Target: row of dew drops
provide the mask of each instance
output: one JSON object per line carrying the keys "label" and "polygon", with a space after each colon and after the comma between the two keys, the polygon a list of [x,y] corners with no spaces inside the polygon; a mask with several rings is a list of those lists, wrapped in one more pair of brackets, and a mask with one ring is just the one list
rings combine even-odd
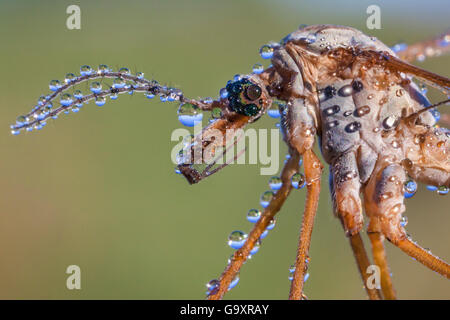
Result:
{"label": "row of dew drops", "polygon": [[[282,179],[278,176],[274,176],[269,179],[269,186],[271,190],[263,192],[260,198],[260,204],[263,208],[267,208],[276,193],[282,186]],[[243,247],[248,237],[248,236],[244,231],[236,230],[231,232],[227,241],[228,245],[233,249],[237,250]],[[268,236],[269,231],[274,229],[276,224],[276,219],[272,219],[267,227],[255,244],[247,259],[251,259],[259,250],[261,245],[261,240]],[[303,173],[297,172],[291,178],[291,184],[294,189],[303,189],[306,185],[306,179]],[[254,208],[248,210],[246,217],[250,223],[254,223],[258,222],[262,215],[262,211]],[[218,290],[220,283],[218,279],[213,279],[207,283],[207,295],[212,294]],[[238,284],[240,278],[238,272],[227,289],[230,290]],[[294,264],[289,269],[289,274],[288,279],[291,281],[295,270]],[[309,276],[308,272],[303,279],[307,280]],[[291,155],[287,154],[285,162],[289,159]],[[233,253],[227,263],[230,263],[234,254]],[[302,166],[302,159],[300,159],[299,166]]]}
{"label": "row of dew drops", "polygon": [[[11,126],[11,134],[18,135],[21,129],[25,127],[27,131],[40,130],[47,124],[45,120],[51,112],[55,110],[51,101],[49,102],[51,95],[43,95],[39,97],[38,102],[28,117],[20,116],[16,119],[16,124]],[[101,64],[96,71],[91,67],[87,65],[80,66],[80,78],[72,73],[66,74],[64,81],[56,80],[51,80],[49,84],[49,89],[54,93],[60,90],[65,85],[68,89],[87,80],[79,79],[86,76],[96,75],[103,76],[114,71],[106,65]],[[77,113],[88,101],[80,100],[86,97],[80,89],[75,89],[72,94],[65,92],[61,92],[59,103],[62,107],[66,107],[63,112],[68,115],[70,112]],[[114,79],[110,89],[125,89],[131,96],[135,89],[141,89],[145,84],[139,83],[129,80],[128,81],[119,76]],[[96,96],[103,92],[102,82],[94,81],[90,83],[89,88],[95,99],[95,104],[100,107],[104,106],[107,100],[105,96]],[[162,86],[162,93],[159,93],[161,102],[179,100],[182,95],[181,90]],[[130,69],[123,67],[117,70],[120,75],[131,75]],[[111,90],[108,94],[111,100],[116,100],[118,97],[118,93]],[[144,79],[144,73],[140,72],[136,72],[135,79]],[[144,93],[150,99],[154,98],[155,94],[151,90]],[[159,87],[159,83],[153,79],[149,84],[153,87]],[[53,119],[58,118],[58,114],[52,114]],[[33,127],[29,124],[33,122],[37,122]]]}
{"label": "row of dew drops", "polygon": [[[20,134],[22,128],[26,128],[26,131],[41,130],[46,124],[46,118],[53,110],[53,103],[47,103],[51,95],[41,95],[37,104],[33,109],[30,117],[20,116],[16,119],[16,124],[11,126],[11,132],[14,136]],[[196,106],[189,103],[181,103],[178,109],[178,119],[185,126],[192,127],[199,123],[203,120],[203,113]],[[73,106],[64,110],[64,114],[75,113],[79,112],[83,105],[82,100],[84,96],[81,90],[76,89],[72,94],[66,92],[61,94],[59,104],[64,107],[68,107],[73,104]],[[67,73],[63,82],[59,80],[51,80],[49,84],[49,89],[53,92],[60,90],[63,86],[71,83],[78,84],[78,77],[72,73]],[[89,76],[96,74],[101,75],[113,71],[106,65],[101,63],[96,72],[90,65],[84,65],[80,67],[80,77]],[[158,94],[161,102],[173,102],[178,100],[182,95],[181,90],[173,88],[162,87],[164,92],[169,91],[169,94],[162,93]],[[126,88],[130,95],[134,93],[134,89],[140,85],[131,83],[120,77],[113,79],[112,88],[117,89],[121,89]],[[271,59],[273,55],[273,48],[276,44],[264,45],[260,48],[260,54],[263,59]],[[95,95],[99,94],[103,91],[102,83],[98,81],[94,81],[90,83],[90,91]],[[220,108],[215,108],[211,113],[210,122],[215,121],[222,116]],[[257,62],[252,68],[252,74],[261,74],[264,70],[264,66]],[[100,107],[104,106],[107,101],[105,96],[95,97],[95,104]],[[276,118],[280,116],[277,108],[272,108],[268,113],[271,117]],[[223,88],[219,90],[219,96],[223,99],[227,98],[228,94],[227,89]],[[118,69],[118,73],[125,75],[131,75],[130,70],[125,67]],[[153,99],[155,96],[154,92],[148,91],[144,93],[148,99]],[[111,92],[109,95],[111,100],[116,100],[119,94]],[[135,74],[137,79],[144,79],[144,73],[138,72]],[[213,102],[212,98],[207,97],[201,101],[207,104]],[[242,75],[235,75],[233,79],[235,81],[242,79]],[[159,85],[157,81],[152,80],[152,85]],[[55,120],[59,116],[55,114],[51,117]],[[29,123],[36,121],[35,126],[30,126]],[[89,101],[84,101],[85,105]]]}

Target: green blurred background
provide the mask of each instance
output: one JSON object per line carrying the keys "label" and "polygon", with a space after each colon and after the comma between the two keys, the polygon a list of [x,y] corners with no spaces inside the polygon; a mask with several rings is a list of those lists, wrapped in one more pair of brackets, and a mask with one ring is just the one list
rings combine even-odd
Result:
{"label": "green blurred background", "polygon": [[[221,273],[232,250],[226,244],[227,235],[234,229],[251,230],[244,216],[249,208],[259,206],[259,194],[268,189],[266,176],[261,176],[257,165],[233,165],[197,185],[191,186],[175,172],[169,154],[176,142],[169,141],[172,131],[181,126],[176,117],[176,105],[147,99],[143,95],[124,96],[100,109],[91,103],[79,112],[50,123],[41,132],[23,133],[17,137],[9,135],[9,127],[19,115],[29,111],[40,95],[49,92],[48,84],[51,79],[63,79],[66,72],[78,72],[80,64],[89,64],[95,67],[102,63],[115,67],[127,66],[134,71],[142,71],[161,82],[180,87],[190,97],[217,96],[219,90],[235,73],[248,73],[255,62],[262,62],[257,52],[260,46],[272,40],[277,41],[303,24],[331,23],[352,26],[377,37],[391,46],[399,41],[411,43],[448,29],[449,1],[380,1],[382,30],[366,29],[366,9],[373,1],[250,1],[171,1],[30,1],[0,1],[1,64],[0,169],[0,299],[203,299],[206,283]],[[313,299],[366,299],[365,293],[350,249],[339,222],[331,213],[326,176],[311,246],[310,277],[306,284],[306,294]],[[286,299],[289,291],[288,269],[294,260],[305,195],[304,191],[294,191],[280,214],[276,227],[264,241],[262,248],[242,269],[240,283],[225,298]],[[418,194],[407,202],[408,232],[423,245],[446,260],[450,260],[448,198],[429,192],[421,185]],[[450,283],[388,244],[387,249],[398,297],[404,299],[450,299]],[[82,289],[70,291],[66,287],[66,267],[72,264],[80,265],[82,275]],[[66,6],[77,3],[81,8],[81,30],[67,30],[66,25]],[[450,57],[442,57],[420,63],[425,69],[450,76]],[[255,124],[257,128],[274,128],[275,120],[266,118]],[[279,156],[282,160],[287,149],[283,146]]]}

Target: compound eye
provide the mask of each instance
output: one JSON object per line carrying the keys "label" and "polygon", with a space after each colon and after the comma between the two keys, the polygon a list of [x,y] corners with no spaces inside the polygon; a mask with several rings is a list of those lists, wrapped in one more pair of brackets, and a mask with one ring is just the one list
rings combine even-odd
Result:
{"label": "compound eye", "polygon": [[259,99],[262,93],[262,91],[261,89],[258,85],[252,84],[245,89],[245,97],[250,100],[253,101]]}
{"label": "compound eye", "polygon": [[257,105],[253,104],[247,104],[243,109],[243,114],[247,116],[253,116],[257,115],[260,109],[259,109]]}

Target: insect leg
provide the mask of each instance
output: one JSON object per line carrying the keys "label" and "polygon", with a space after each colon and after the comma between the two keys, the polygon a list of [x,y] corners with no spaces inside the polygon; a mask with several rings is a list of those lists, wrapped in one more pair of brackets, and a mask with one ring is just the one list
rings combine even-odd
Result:
{"label": "insect leg", "polygon": [[375,265],[379,266],[381,273],[381,287],[383,294],[384,298],[388,300],[396,300],[396,294],[394,290],[390,273],[389,267],[387,263],[387,259],[384,246],[384,236],[379,232],[369,232],[368,235],[370,239],[372,247],[372,251]]}
{"label": "insect leg", "polygon": [[306,273],[307,265],[309,259],[308,255],[314,221],[317,209],[320,191],[320,181],[323,167],[319,159],[310,148],[303,155],[303,161],[307,186],[307,191],[302,226],[300,236],[294,273],[290,291],[289,299],[294,300],[301,300],[303,291],[304,277]]}
{"label": "insect leg", "polygon": [[381,300],[382,298],[379,290],[375,289],[370,289],[366,286],[368,278],[367,269],[371,263],[370,262],[365,249],[364,244],[359,232],[349,237],[351,247],[357,263],[359,271],[361,275],[363,281],[364,287],[365,287],[370,300]]}
{"label": "insect leg", "polygon": [[450,278],[450,265],[422,248],[410,240],[401,224],[401,215],[405,211],[403,191],[403,185],[406,178],[404,170],[402,166],[395,164],[388,164],[377,168],[368,183],[364,189],[365,207],[367,215],[370,217],[368,232],[380,232],[392,243],[401,249],[406,253],[423,264],[427,267],[449,278]]}
{"label": "insect leg", "polygon": [[320,180],[323,167],[320,161],[311,149],[314,143],[315,124],[312,112],[313,106],[307,104],[302,98],[290,100],[287,104],[287,109],[282,114],[281,121],[285,142],[293,149],[302,154],[307,185],[307,192],[304,212],[294,272],[289,297],[292,300],[300,300],[303,296],[303,284],[307,266],[309,249],[314,219],[317,209],[318,201],[320,190]]}
{"label": "insect leg", "polygon": [[359,232],[362,228],[363,224],[362,207],[360,197],[360,192],[361,186],[355,154],[351,151],[348,151],[335,160],[330,169],[332,175],[333,187],[333,203],[337,214],[343,225],[345,231],[347,235],[353,235]]}
{"label": "insect leg", "polygon": [[393,70],[401,72],[413,76],[422,81],[440,90],[447,95],[449,95],[450,87],[450,79],[446,77],[428,71],[416,66],[410,64],[386,52],[367,51],[364,52],[365,58],[373,59],[374,58],[386,67]]}
{"label": "insect leg", "polygon": [[234,254],[230,262],[226,267],[219,280],[220,282],[218,289],[212,292],[208,295],[207,299],[212,300],[222,299],[228,288],[232,280],[239,271],[245,261],[253,248],[255,244],[270,223],[273,218],[280,209],[287,198],[292,188],[291,182],[291,178],[299,169],[299,161],[300,157],[298,153],[293,150],[281,173],[282,185],[280,189],[276,193],[264,211],[261,217],[250,232],[246,241],[242,248],[238,249]]}
{"label": "insect leg", "polygon": [[412,62],[415,60],[422,60],[427,57],[436,57],[448,53],[450,50],[450,30],[448,30],[440,35],[432,39],[416,43],[408,46],[404,49],[396,52],[399,58],[405,61]]}
{"label": "insect leg", "polygon": [[371,300],[382,299],[377,289],[369,289],[366,285],[368,277],[366,270],[370,263],[362,240],[359,233],[363,225],[362,207],[359,194],[361,186],[355,154],[351,151],[348,151],[334,161],[333,165],[330,168],[330,184],[334,213],[338,216],[349,239],[350,244],[355,257],[358,268],[368,295]]}

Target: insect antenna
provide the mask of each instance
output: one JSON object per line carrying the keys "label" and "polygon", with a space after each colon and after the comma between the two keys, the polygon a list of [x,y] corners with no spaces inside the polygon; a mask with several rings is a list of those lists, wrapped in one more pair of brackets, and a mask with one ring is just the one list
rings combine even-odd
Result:
{"label": "insect antenna", "polygon": [[[65,83],[62,83],[58,80],[52,80],[49,86],[52,93],[48,95],[41,96],[38,100],[38,104],[33,107],[31,111],[24,115],[18,117],[15,124],[11,125],[11,132],[15,135],[19,134],[21,130],[32,131],[34,128],[39,129],[43,127],[49,118],[56,119],[61,112],[67,112],[71,110],[77,110],[84,104],[91,100],[95,100],[97,106],[103,106],[106,102],[106,97],[110,97],[114,101],[118,95],[123,93],[142,92],[146,94],[148,98],[153,98],[155,95],[164,96],[167,101],[177,101],[181,103],[189,103],[201,110],[210,110],[212,105],[204,101],[199,101],[185,97],[180,89],[173,88],[160,85],[157,81],[145,79],[142,72],[138,72],[134,75],[126,68],[122,68],[117,72],[111,71],[107,66],[103,65],[99,67],[98,71],[94,71],[91,67],[85,65],[81,67],[80,76],[71,75],[69,79],[66,75]],[[79,90],[75,90],[76,86],[83,84],[84,82],[90,90],[91,94],[84,94]],[[107,85],[109,89],[103,89],[102,86],[104,79],[113,79],[112,86]],[[100,82],[90,82],[96,79],[100,79]],[[60,105],[56,105],[58,96]],[[73,92],[71,94],[66,91]]]}
{"label": "insect antenna", "polygon": [[447,99],[442,101],[424,108],[414,113],[409,115],[405,118],[403,119],[406,121],[412,121],[418,118],[419,115],[430,110],[442,105],[447,105],[450,101],[450,99]]}

